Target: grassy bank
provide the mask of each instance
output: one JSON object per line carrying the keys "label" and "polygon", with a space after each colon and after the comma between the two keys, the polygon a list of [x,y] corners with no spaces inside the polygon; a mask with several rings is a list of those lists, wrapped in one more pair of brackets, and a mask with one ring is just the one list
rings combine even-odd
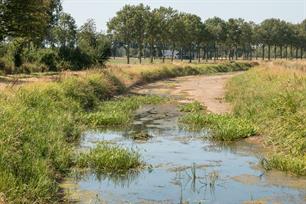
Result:
{"label": "grassy bank", "polygon": [[132,111],[145,103],[159,103],[160,99],[143,97],[136,98],[120,99],[115,102],[106,102],[115,96],[126,92],[128,87],[133,85],[170,77],[194,74],[202,74],[249,69],[251,65],[247,63],[233,63],[218,65],[196,65],[195,67],[174,65],[168,65],[149,67],[112,68],[104,71],[90,71],[81,73],[76,76],[69,75],[60,77],[58,82],[37,82],[11,89],[6,89],[0,93],[0,183],[0,193],[3,193],[10,203],[50,203],[58,201],[58,194],[59,188],[58,184],[65,174],[69,172],[70,168],[76,164],[74,160],[74,142],[78,141],[82,130],[92,126],[104,126],[124,124],[133,117]]}
{"label": "grassy bank", "polygon": [[239,139],[248,137],[256,134],[256,128],[247,120],[242,119],[229,114],[224,115],[220,115],[207,112],[205,108],[199,102],[194,102],[189,104],[184,105],[181,107],[181,111],[187,113],[180,118],[180,122],[187,126],[188,128],[195,129],[200,129],[205,128],[211,130],[211,138],[216,140],[223,141],[233,141]]}
{"label": "grassy bank", "polygon": [[264,137],[264,141],[271,151],[268,160],[268,168],[276,168],[285,171],[289,171],[299,175],[306,175],[306,97],[306,73],[296,69],[287,69],[275,66],[267,68],[259,68],[245,73],[232,79],[228,86],[228,92],[227,96],[228,100],[232,102],[234,106],[234,113],[236,117],[245,118],[249,120],[258,127],[260,134]]}

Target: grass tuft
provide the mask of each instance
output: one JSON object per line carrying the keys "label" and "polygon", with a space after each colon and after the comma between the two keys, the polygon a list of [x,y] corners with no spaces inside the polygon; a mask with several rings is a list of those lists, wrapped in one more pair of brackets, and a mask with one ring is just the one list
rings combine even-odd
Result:
{"label": "grass tuft", "polygon": [[86,123],[90,126],[94,127],[117,126],[125,126],[129,125],[132,120],[134,115],[133,112],[139,108],[143,105],[154,104],[159,104],[168,100],[158,96],[130,96],[128,97],[122,97],[116,100],[107,101],[103,102],[97,107],[97,111],[93,112],[94,113],[85,114],[84,119]]}
{"label": "grass tuft", "polygon": [[194,113],[199,112],[206,111],[206,107],[205,107],[200,103],[197,101],[193,101],[193,102],[181,105],[180,110],[182,112],[189,113],[187,112],[191,113],[189,112]]}
{"label": "grass tuft", "polygon": [[97,147],[93,149],[88,153],[82,153],[79,158],[77,163],[79,167],[84,168],[90,168],[99,174],[124,174],[132,170],[136,170],[140,168],[143,164],[140,157],[139,153],[132,149],[123,148],[117,145],[111,144],[106,142],[102,142],[97,145]]}
{"label": "grass tuft", "polygon": [[183,116],[180,120],[182,123],[186,124],[190,127],[195,128],[208,128],[212,130],[212,138],[217,140],[224,141],[233,141],[239,139],[248,137],[256,134],[256,129],[251,123],[246,120],[235,117],[231,115],[204,114],[198,113],[190,113]]}

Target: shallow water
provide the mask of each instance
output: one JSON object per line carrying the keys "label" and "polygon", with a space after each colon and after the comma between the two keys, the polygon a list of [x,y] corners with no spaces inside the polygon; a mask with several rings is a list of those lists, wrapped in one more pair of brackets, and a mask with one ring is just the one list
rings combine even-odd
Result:
{"label": "shallow water", "polygon": [[[147,106],[138,111],[133,127],[125,130],[88,131],[84,136],[81,145],[81,149],[87,149],[95,146],[98,141],[106,140],[136,149],[140,152],[144,161],[152,166],[140,172],[118,177],[103,175],[98,175],[88,172],[81,176],[73,177],[66,182],[66,191],[70,192],[71,199],[78,200],[79,203],[205,203],[220,204],[227,203],[231,204],[244,203],[280,203],[297,204],[306,203],[306,179],[291,177],[279,172],[266,172],[259,168],[258,164],[261,156],[256,146],[242,142],[238,142],[234,144],[225,144],[215,143],[202,137],[209,135],[208,131],[204,130],[195,132],[182,129],[177,124],[179,113],[174,105],[162,105],[158,106]],[[140,131],[144,131],[153,137],[147,141],[133,141],[129,136]]]}

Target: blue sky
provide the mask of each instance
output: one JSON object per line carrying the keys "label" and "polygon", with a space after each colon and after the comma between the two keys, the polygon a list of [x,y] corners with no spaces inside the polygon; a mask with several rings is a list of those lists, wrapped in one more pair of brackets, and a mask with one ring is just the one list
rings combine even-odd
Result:
{"label": "blue sky", "polygon": [[267,18],[275,17],[291,22],[296,23],[301,21],[306,18],[306,0],[149,0],[145,1],[137,0],[62,0],[64,11],[70,13],[75,19],[78,25],[79,26],[83,24],[87,19],[92,18],[95,20],[98,30],[106,31],[106,24],[116,13],[119,10],[126,4],[137,4],[141,3],[148,5],[152,8],[163,6],[167,7],[170,6],[178,10],[195,14],[199,16],[204,20],[211,17],[216,16],[226,19],[231,18],[243,18],[249,21],[251,20],[258,23]]}

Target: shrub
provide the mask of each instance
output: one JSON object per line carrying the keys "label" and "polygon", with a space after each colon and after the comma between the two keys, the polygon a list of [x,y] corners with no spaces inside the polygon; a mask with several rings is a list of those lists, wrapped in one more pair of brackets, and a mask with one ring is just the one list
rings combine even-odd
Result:
{"label": "shrub", "polygon": [[39,59],[39,63],[43,64],[47,66],[49,71],[58,71],[57,65],[58,63],[58,57],[57,52],[51,49],[40,49],[38,53]]}

